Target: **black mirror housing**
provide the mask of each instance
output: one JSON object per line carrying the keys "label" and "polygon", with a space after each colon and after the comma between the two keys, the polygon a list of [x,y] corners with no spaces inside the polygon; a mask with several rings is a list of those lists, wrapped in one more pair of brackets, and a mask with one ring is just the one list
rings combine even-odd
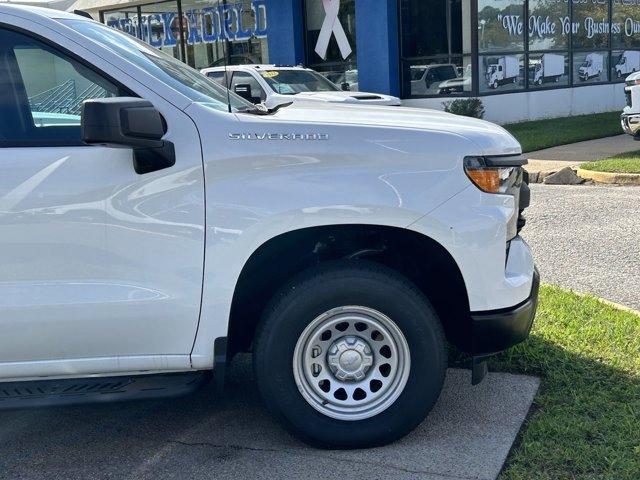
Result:
{"label": "black mirror housing", "polygon": [[175,164],[175,151],[174,146],[171,142],[162,139],[165,133],[165,124],[160,114],[149,101],[133,97],[95,98],[83,102],[81,117],[81,134],[83,142],[90,145],[97,144],[112,146],[133,148],[134,154],[134,167],[136,172],[140,174],[147,173],[170,167]]}

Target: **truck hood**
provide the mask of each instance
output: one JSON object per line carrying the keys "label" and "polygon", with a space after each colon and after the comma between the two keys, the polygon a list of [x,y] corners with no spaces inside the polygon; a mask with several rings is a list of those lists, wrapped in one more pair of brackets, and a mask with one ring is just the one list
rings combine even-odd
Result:
{"label": "truck hood", "polygon": [[636,72],[632,73],[626,77],[625,82],[635,81],[636,80],[640,79],[640,72]]}
{"label": "truck hood", "polygon": [[300,92],[293,97],[297,100],[303,100],[329,102],[341,103],[358,104],[396,106],[402,105],[400,99],[397,97],[382,94],[363,92],[338,91],[334,92]]}
{"label": "truck hood", "polygon": [[[503,128],[490,122],[473,118],[455,115],[436,110],[404,107],[392,108],[368,106],[340,105],[329,103],[297,102],[292,105],[281,109],[272,116],[262,118],[295,123],[367,126],[385,128],[397,128],[447,133],[463,137],[472,142],[478,147],[477,155],[521,154],[521,147],[515,138]],[[245,115],[239,115],[240,119],[249,117]],[[251,114],[252,120],[257,118]]]}

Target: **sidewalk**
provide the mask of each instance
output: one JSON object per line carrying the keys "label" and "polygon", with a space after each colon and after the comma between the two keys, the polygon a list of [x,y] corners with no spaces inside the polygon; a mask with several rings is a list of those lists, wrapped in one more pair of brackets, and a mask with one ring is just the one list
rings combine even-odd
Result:
{"label": "sidewalk", "polygon": [[572,167],[584,162],[596,160],[636,150],[640,150],[640,142],[634,140],[629,134],[620,135],[559,146],[549,148],[524,154],[529,160],[526,170],[530,172],[536,172],[552,170],[559,170],[568,166]]}

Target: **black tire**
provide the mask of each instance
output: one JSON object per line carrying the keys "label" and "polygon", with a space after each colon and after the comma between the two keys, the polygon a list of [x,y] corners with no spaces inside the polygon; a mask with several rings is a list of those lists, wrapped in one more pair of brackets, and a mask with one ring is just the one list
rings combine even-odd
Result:
{"label": "black tire", "polygon": [[[358,260],[331,262],[302,272],[276,294],[265,311],[257,332],[253,358],[255,376],[260,394],[267,407],[286,429],[307,443],[324,448],[364,448],[388,444],[404,436],[421,423],[436,403],[441,391],[447,365],[446,345],[441,323],[429,301],[413,283],[393,270],[371,262]],[[307,402],[296,385],[293,372],[293,359],[295,346],[303,331],[316,317],[334,308],[347,305],[358,305],[377,310],[393,320],[404,336],[409,347],[410,367],[406,385],[395,401],[383,411],[374,416],[361,420],[338,420],[321,413]]]}

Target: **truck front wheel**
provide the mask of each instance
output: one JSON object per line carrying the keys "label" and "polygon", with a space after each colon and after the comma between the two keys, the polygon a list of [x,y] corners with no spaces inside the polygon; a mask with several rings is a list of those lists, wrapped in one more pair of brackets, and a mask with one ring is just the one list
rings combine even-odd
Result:
{"label": "truck front wheel", "polygon": [[287,429],[308,443],[327,448],[363,448],[387,444],[407,434],[426,417],[440,394],[447,364],[445,342],[441,323],[427,298],[408,279],[385,267],[365,261],[342,261],[320,266],[304,272],[283,288],[274,298],[265,313],[258,329],[254,352],[254,369],[259,391],[267,407]]}

